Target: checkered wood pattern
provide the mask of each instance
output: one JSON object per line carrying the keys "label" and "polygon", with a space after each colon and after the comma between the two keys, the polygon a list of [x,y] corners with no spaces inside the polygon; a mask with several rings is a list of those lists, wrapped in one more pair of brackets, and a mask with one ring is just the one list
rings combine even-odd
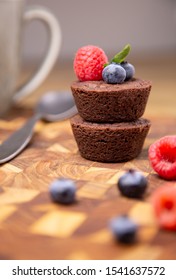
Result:
{"label": "checkered wood pattern", "polygon": [[[176,237],[175,233],[160,230],[157,225],[150,202],[151,195],[155,188],[163,184],[164,180],[160,179],[151,168],[147,156],[149,145],[162,136],[176,133],[175,119],[161,120],[153,118],[151,129],[146,139],[142,152],[138,158],[126,163],[107,164],[89,161],[82,158],[79,154],[71,129],[69,121],[50,123],[39,122],[36,126],[34,137],[26,149],[14,159],[7,163],[0,166],[0,237],[1,241],[0,250],[0,259],[176,259]],[[134,168],[142,171],[149,181],[149,187],[143,200],[129,199],[121,196],[116,186],[117,180],[127,168]],[[111,218],[124,213],[132,217],[141,225],[138,235],[138,241],[133,245],[127,246],[116,243],[108,227],[108,223]],[[58,205],[52,202],[48,190],[49,184],[58,177],[66,177],[75,180],[77,187],[77,202],[70,206]],[[16,129],[24,123],[25,116],[12,119],[0,120],[0,140],[2,141]]]}

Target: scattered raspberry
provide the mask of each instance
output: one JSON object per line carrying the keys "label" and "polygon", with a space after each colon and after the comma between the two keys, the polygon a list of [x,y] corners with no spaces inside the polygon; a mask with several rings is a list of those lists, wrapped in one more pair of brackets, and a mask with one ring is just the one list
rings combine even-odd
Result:
{"label": "scattered raspberry", "polygon": [[153,195],[152,200],[153,208],[154,206],[154,211],[159,223],[160,227],[165,229],[172,230],[176,231],[176,187],[174,186],[170,186],[164,185],[156,190]]}
{"label": "scattered raspberry", "polygon": [[166,136],[160,139],[151,145],[149,149],[149,159],[153,168],[159,175],[161,177],[165,179],[171,180],[172,179],[176,179],[176,135],[172,136]]}
{"label": "scattered raspberry", "polygon": [[74,63],[74,69],[75,73],[80,81],[100,80],[102,79],[102,71],[104,66],[108,61],[107,57],[103,50],[100,48],[96,46],[89,45],[83,47],[78,50],[75,56]]}

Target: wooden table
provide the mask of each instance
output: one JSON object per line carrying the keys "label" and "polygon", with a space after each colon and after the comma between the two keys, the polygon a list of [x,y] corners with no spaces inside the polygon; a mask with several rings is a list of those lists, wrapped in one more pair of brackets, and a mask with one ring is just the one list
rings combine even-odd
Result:
{"label": "wooden table", "polygon": [[[69,121],[58,122],[47,124],[40,121],[36,126],[35,134],[29,145],[19,156],[7,163],[0,166],[0,259],[115,259],[176,259],[176,233],[162,230],[158,228],[150,201],[151,195],[154,190],[166,182],[158,177],[152,169],[148,160],[148,146],[157,139],[168,134],[176,134],[176,111],[175,107],[176,101],[175,66],[176,61],[172,58],[165,60],[136,60],[137,75],[153,81],[153,87],[145,114],[152,122],[152,127],[146,139],[142,152],[138,158],[127,163],[107,164],[93,162],[83,159],[79,154],[71,129]],[[52,89],[69,89],[69,84],[75,78],[70,64],[66,65],[61,63],[59,67],[54,69],[50,76],[35,94],[20,105],[12,109],[7,116],[0,120],[0,136],[1,142],[25,122],[26,118],[32,115],[32,107],[42,92]],[[143,172],[148,179],[149,187],[143,200],[129,199],[121,196],[116,186],[117,180],[127,168],[134,168]],[[107,224],[111,218],[121,214],[126,214],[135,219],[141,226],[136,244],[128,246],[115,242]],[[55,179],[63,176],[75,180],[77,187],[77,202],[69,207],[52,203],[48,190],[49,184]],[[176,182],[170,182],[170,184],[176,184]]]}

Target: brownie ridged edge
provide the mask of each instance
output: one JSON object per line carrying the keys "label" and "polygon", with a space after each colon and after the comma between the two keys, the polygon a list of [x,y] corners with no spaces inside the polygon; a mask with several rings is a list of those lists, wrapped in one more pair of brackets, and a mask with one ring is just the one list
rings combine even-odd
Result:
{"label": "brownie ridged edge", "polygon": [[100,124],[84,121],[79,115],[75,115],[70,121],[73,133],[81,156],[89,160],[101,162],[123,162],[131,160],[137,157],[140,153],[142,149],[144,142],[149,130],[151,124],[149,120],[142,118],[135,121],[126,123]]}

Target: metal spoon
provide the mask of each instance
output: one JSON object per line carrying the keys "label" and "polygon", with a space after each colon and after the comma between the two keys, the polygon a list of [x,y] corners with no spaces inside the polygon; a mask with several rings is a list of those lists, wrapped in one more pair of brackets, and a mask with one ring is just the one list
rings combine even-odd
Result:
{"label": "metal spoon", "polygon": [[0,164],[6,162],[10,160],[19,154],[27,145],[30,141],[33,135],[34,129],[35,124],[41,119],[49,122],[65,120],[78,113],[77,112],[77,109],[73,98],[71,92],[56,92],[52,91],[43,95],[37,104],[36,107],[34,116],[29,119],[20,129],[15,132],[7,139],[0,145]]}

